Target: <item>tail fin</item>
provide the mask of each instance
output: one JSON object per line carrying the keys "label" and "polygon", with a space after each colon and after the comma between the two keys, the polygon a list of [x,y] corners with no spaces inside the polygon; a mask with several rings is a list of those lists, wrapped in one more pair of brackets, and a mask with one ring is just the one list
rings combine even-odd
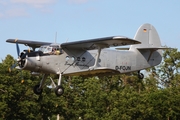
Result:
{"label": "tail fin", "polygon": [[161,62],[162,58],[162,50],[166,48],[162,47],[161,48],[161,44],[159,36],[155,28],[150,24],[142,24],[144,25],[140,26],[135,35],[134,39],[141,42],[141,44],[133,45],[130,46],[130,50],[135,51],[139,51],[136,53],[141,53],[137,55],[141,61],[144,61],[144,66],[147,66],[143,68],[146,68],[152,66],[158,65]]}
{"label": "tail fin", "polygon": [[132,45],[130,46],[130,50],[134,49],[137,48],[135,49],[141,48],[139,49],[144,48],[157,48],[161,47],[161,44],[159,36],[155,28],[150,24],[142,24],[144,25],[140,26],[135,35],[134,39],[140,41],[141,43],[142,44]]}

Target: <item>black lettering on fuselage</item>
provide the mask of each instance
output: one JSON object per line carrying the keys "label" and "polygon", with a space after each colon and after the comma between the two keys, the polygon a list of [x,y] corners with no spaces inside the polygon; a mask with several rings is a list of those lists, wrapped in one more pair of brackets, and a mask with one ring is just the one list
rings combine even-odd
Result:
{"label": "black lettering on fuselage", "polygon": [[118,70],[125,70],[123,71],[131,70],[131,66],[115,66],[115,69]]}

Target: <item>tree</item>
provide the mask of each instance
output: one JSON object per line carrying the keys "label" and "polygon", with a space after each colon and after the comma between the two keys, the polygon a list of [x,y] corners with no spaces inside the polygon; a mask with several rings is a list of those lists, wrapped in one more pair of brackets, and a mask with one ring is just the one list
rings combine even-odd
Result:
{"label": "tree", "polygon": [[[179,69],[180,65],[180,52],[175,49],[168,49],[170,50],[166,50],[163,54],[163,60],[161,64],[157,66],[147,70],[149,73],[149,77],[146,78],[146,82],[149,83],[147,87],[149,92],[149,88],[151,90],[149,94],[148,95],[148,103],[151,103],[151,107],[156,111],[151,111],[151,116],[153,115],[157,119],[161,119],[165,118],[170,119],[179,119],[179,104],[176,102],[180,100],[179,99],[180,85],[179,87],[180,81]],[[153,85],[154,86],[149,86],[149,85]]]}
{"label": "tree", "polygon": [[29,71],[21,71],[14,69],[10,72],[9,72],[8,68],[15,62],[12,56],[8,55],[7,56],[0,64],[0,94],[1,92],[0,98],[1,102],[0,103],[1,107],[0,108],[0,115],[2,118],[9,119],[42,119],[40,118],[46,119],[50,117],[56,113],[56,109],[51,109],[56,107],[56,102],[51,98],[55,98],[55,95],[52,95],[51,89],[45,87],[44,90],[45,91],[42,96],[38,96],[33,93],[32,88],[38,82],[39,82],[40,77],[31,76]]}
{"label": "tree", "polygon": [[175,87],[180,85],[180,81],[179,80],[180,76],[179,76],[180,60],[180,52],[175,49],[169,49],[171,50],[166,50],[163,55],[163,60],[164,60],[156,69],[157,74],[159,74],[158,78],[160,81],[162,86],[165,87]]}
{"label": "tree", "polygon": [[[53,91],[50,87],[44,87],[42,95],[38,96],[33,93],[32,87],[40,82],[41,76],[31,76],[30,72],[26,71],[21,71],[14,69],[9,73],[8,69],[15,61],[12,56],[8,55],[0,64],[0,94],[0,114],[1,118],[6,119],[56,119],[57,114],[59,114],[60,118],[65,120],[72,119],[70,120],[83,119],[98,119],[107,120],[111,119],[132,120],[150,119],[148,120],[160,119],[158,120],[164,119],[173,120],[180,119],[180,102],[179,69],[179,65],[180,53],[176,50],[165,51],[163,55],[163,62],[158,66],[147,70],[148,75],[145,79],[141,80],[137,77],[136,73],[132,73],[131,75],[119,74],[121,75],[94,77],[85,78],[79,77],[63,77],[62,84],[65,89],[65,93],[60,97],[56,96]],[[58,79],[58,76],[54,75],[50,75],[54,79]],[[49,81],[46,85],[50,84]]]}

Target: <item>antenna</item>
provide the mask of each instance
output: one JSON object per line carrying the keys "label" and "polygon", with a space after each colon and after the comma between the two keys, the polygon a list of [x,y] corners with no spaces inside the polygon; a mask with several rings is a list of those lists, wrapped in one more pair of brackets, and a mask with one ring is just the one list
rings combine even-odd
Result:
{"label": "antenna", "polygon": [[56,31],[55,38],[55,43],[56,45],[57,37],[57,33]]}
{"label": "antenna", "polygon": [[67,38],[66,42],[68,42],[69,38]]}

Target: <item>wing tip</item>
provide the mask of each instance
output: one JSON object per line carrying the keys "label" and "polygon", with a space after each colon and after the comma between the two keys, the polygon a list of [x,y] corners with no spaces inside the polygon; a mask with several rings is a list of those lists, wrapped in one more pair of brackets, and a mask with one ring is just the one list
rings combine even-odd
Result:
{"label": "wing tip", "polygon": [[130,40],[134,43],[132,44],[141,44],[141,42],[137,40],[123,36],[114,36],[113,39],[125,39]]}

